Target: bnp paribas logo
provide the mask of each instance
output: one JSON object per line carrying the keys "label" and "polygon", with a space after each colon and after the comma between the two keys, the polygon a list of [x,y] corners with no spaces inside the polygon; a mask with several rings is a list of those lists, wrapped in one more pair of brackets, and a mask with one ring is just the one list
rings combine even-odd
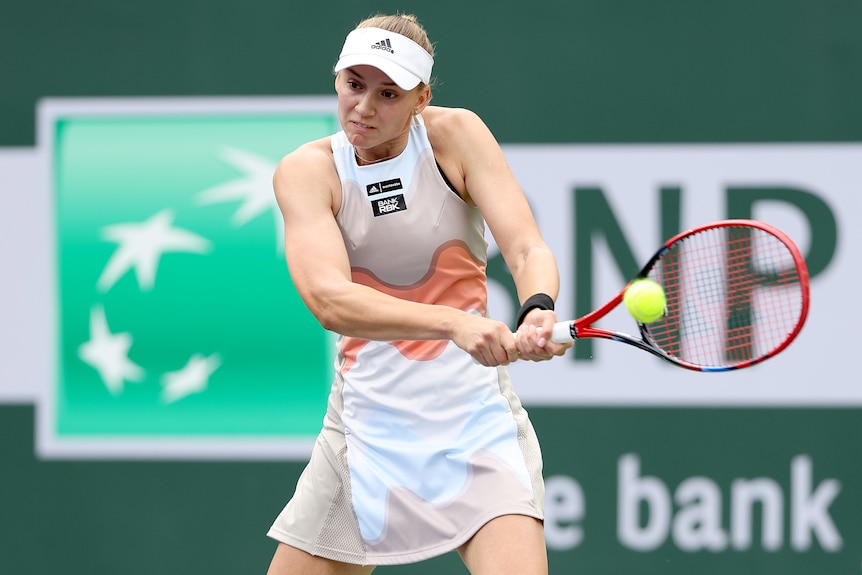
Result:
{"label": "bnp paribas logo", "polygon": [[98,456],[304,457],[321,423],[332,370],[329,336],[307,311],[292,286],[284,259],[282,220],[274,200],[271,181],[277,161],[300,144],[335,132],[338,124],[330,101],[182,99],[100,100],[49,100],[40,105],[40,134],[53,175],[56,242],[56,367],[51,405],[41,419],[43,452]]}

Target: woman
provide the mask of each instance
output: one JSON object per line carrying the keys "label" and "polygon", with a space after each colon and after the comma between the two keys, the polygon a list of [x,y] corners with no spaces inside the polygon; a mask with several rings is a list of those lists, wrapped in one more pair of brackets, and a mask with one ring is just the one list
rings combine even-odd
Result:
{"label": "woman", "polygon": [[[339,334],[335,378],[322,431],[293,497],[268,532],[279,543],[268,573],[370,573],[374,566],[415,562],[457,549],[472,574],[547,573],[542,517],[544,491],[539,446],[526,414],[513,390],[505,366],[517,359],[539,361],[563,354],[570,345],[552,344],[547,337],[556,319],[552,306],[560,284],[555,259],[541,236],[525,198],[492,134],[478,117],[467,110],[429,107],[433,48],[413,15],[370,17],[349,34],[335,68],[341,133],[302,146],[279,162],[273,186],[284,217],[286,256],[293,281],[304,302],[325,328]],[[506,324],[486,317],[486,221],[510,269],[522,302],[516,335]]]}

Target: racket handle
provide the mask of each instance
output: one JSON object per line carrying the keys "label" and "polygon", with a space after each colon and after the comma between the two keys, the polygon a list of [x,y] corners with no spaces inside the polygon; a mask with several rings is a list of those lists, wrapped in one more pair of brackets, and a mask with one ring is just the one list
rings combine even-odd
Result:
{"label": "racket handle", "polygon": [[555,323],[552,329],[551,337],[551,341],[555,343],[566,343],[572,341],[574,338],[571,331],[572,321],[564,321]]}
{"label": "racket handle", "polygon": [[[567,343],[575,339],[572,334],[571,327],[574,322],[570,321],[556,322],[553,327],[550,340],[554,343]],[[513,332],[513,335],[517,337],[517,332]]]}

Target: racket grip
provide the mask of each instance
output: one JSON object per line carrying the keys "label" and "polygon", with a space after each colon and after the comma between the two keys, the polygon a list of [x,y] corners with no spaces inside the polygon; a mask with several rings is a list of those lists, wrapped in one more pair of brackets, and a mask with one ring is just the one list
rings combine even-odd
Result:
{"label": "racket grip", "polygon": [[[566,343],[575,339],[572,335],[571,328],[574,322],[570,321],[556,322],[552,329],[550,340],[554,343]],[[513,332],[513,336],[517,337],[517,332]]]}
{"label": "racket grip", "polygon": [[551,337],[551,341],[555,343],[566,343],[571,341],[575,338],[572,336],[571,327],[573,322],[569,321],[564,321],[555,323],[552,329]]}

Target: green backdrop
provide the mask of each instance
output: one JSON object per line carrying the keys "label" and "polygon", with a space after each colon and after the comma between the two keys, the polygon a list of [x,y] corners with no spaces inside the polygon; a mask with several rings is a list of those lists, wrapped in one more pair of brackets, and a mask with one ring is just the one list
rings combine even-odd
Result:
{"label": "green backdrop", "polygon": [[[437,44],[435,103],[469,107],[481,114],[502,142],[807,142],[862,141],[862,3],[854,0],[693,2],[682,0],[652,2],[593,0],[522,2],[324,2],[192,0],[108,1],[8,0],[0,4],[0,146],[34,146],[35,102],[44,96],[311,95],[332,93],[331,67],[344,35],[358,20],[376,11],[416,11]],[[554,573],[857,573],[862,536],[857,517],[862,470],[851,462],[862,435],[858,410],[769,409],[769,427],[762,425],[766,410],[545,408],[530,409],[544,446],[547,475],[576,475],[587,497],[583,547],[550,553]],[[0,573],[24,574],[264,573],[273,549],[264,531],[290,494],[302,464],[265,462],[38,461],[34,454],[34,408],[30,405],[0,405]],[[789,533],[778,550],[766,551],[760,543],[761,524],[755,519],[752,547],[736,551],[680,553],[665,542],[649,554],[623,548],[616,539],[613,485],[594,484],[596,477],[615,476],[622,455],[637,453],[643,476],[658,476],[671,494],[685,478],[675,471],[676,460],[686,459],[686,472],[707,476],[722,494],[721,509],[727,513],[733,480],[721,461],[732,460],[757,476],[772,477],[790,502],[792,460],[803,453],[814,458],[812,490],[839,470],[843,488],[829,512],[845,538],[840,553],[821,553],[816,536],[811,552],[792,552]],[[463,573],[459,560],[451,555],[417,566],[378,569],[382,573]],[[712,441],[691,445],[686,429],[720,429]]]}

